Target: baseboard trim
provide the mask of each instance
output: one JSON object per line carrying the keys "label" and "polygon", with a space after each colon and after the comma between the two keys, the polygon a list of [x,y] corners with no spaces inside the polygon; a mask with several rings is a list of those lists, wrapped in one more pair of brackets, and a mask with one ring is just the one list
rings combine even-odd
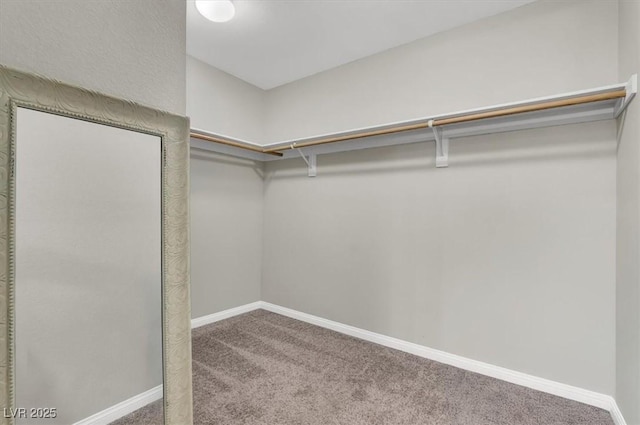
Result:
{"label": "baseboard trim", "polygon": [[425,358],[498,379],[568,399],[605,409],[611,412],[615,425],[627,425],[613,397],[603,394],[538,377],[456,355],[365,330],[266,302],[262,302],[260,308],[272,312],[358,338]]}
{"label": "baseboard trim", "polygon": [[73,424],[76,425],[107,425],[112,422],[135,411],[136,410],[163,397],[163,386],[160,385],[147,391],[132,397],[80,421]]}
{"label": "baseboard trim", "polygon": [[615,425],[627,425],[627,424],[615,400],[612,397],[612,405],[610,411],[613,421]]}
{"label": "baseboard trim", "polygon": [[191,320],[191,324],[192,328],[197,328],[209,324],[213,323],[242,314],[258,309],[262,308],[262,301],[259,301],[229,309],[215,313],[199,317]]}

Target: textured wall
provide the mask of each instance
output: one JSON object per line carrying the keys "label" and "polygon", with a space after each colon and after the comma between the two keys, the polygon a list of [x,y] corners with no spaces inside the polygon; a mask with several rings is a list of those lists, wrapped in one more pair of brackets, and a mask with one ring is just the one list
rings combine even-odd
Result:
{"label": "textured wall", "polygon": [[[298,159],[269,163],[266,168],[263,279],[263,300],[511,369],[613,395],[615,388],[615,245],[616,241],[615,128],[613,121],[452,140],[449,169],[435,169],[433,143],[319,156],[317,179],[306,178],[306,166]],[[542,1],[370,57],[273,90],[267,94],[267,132],[270,139],[298,137],[607,84],[617,81],[617,2],[587,1],[546,2]]]}
{"label": "textured wall", "polygon": [[[617,321],[616,346],[617,364],[616,399],[629,425],[640,425],[640,419],[640,127],[640,108],[637,97],[627,111],[626,116],[620,123],[622,129],[618,148],[617,189]],[[638,73],[640,69],[640,2],[621,0],[619,6],[619,69],[620,79],[626,79],[632,73]]]}
{"label": "textured wall", "polygon": [[185,114],[186,9],[184,0],[139,0],[133,1],[99,0],[88,1],[83,0],[42,1],[32,0],[1,0],[0,5],[0,63],[26,71],[38,73],[70,83],[179,114]]}

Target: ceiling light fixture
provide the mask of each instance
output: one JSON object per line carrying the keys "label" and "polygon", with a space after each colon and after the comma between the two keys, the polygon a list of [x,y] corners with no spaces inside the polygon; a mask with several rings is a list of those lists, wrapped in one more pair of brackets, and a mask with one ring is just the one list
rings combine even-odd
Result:
{"label": "ceiling light fixture", "polygon": [[231,0],[196,0],[195,4],[198,11],[202,15],[207,19],[214,22],[226,22],[232,19],[235,14],[235,7]]}

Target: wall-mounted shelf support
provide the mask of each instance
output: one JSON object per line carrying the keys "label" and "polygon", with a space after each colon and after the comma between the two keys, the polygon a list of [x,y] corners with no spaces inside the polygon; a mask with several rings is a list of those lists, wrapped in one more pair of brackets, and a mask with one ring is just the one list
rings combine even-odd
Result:
{"label": "wall-mounted shelf support", "polygon": [[432,129],[434,137],[436,144],[436,168],[443,168],[448,167],[449,141],[449,139],[443,136],[443,130],[440,129],[434,126],[434,120],[428,120],[428,127]]}
{"label": "wall-mounted shelf support", "polygon": [[308,177],[316,177],[317,173],[317,155],[314,153],[310,153],[306,157],[300,148],[295,147],[295,143],[291,144],[291,148],[296,150],[308,166]]}
{"label": "wall-mounted shelf support", "polygon": [[626,84],[625,88],[626,94],[624,98],[620,98],[617,102],[615,108],[614,117],[618,118],[628,105],[635,96],[637,92],[638,85],[637,78],[637,74],[634,74]]}

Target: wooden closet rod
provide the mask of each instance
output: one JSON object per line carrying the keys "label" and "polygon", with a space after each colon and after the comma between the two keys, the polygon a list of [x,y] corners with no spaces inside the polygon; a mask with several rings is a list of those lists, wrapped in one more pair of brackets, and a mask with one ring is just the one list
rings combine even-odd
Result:
{"label": "wooden closet rod", "polygon": [[[522,113],[546,110],[560,107],[569,106],[620,98],[626,97],[626,90],[618,90],[610,92],[583,96],[535,104],[513,107],[497,110],[471,114],[448,118],[436,119],[432,121],[432,126],[436,126],[468,122],[482,119],[499,117]],[[290,145],[273,147],[261,150],[263,153],[272,154],[280,151],[319,145],[362,138],[366,137],[390,134],[420,129],[429,128],[428,122],[399,126],[384,129],[367,131],[340,136],[329,137],[312,141],[288,144]]]}
{"label": "wooden closet rod", "polygon": [[190,132],[190,137],[206,141],[222,144],[248,150],[259,153],[263,153],[280,157],[284,154],[277,152],[268,152],[263,149],[259,147],[217,137],[200,134],[198,133]]}

